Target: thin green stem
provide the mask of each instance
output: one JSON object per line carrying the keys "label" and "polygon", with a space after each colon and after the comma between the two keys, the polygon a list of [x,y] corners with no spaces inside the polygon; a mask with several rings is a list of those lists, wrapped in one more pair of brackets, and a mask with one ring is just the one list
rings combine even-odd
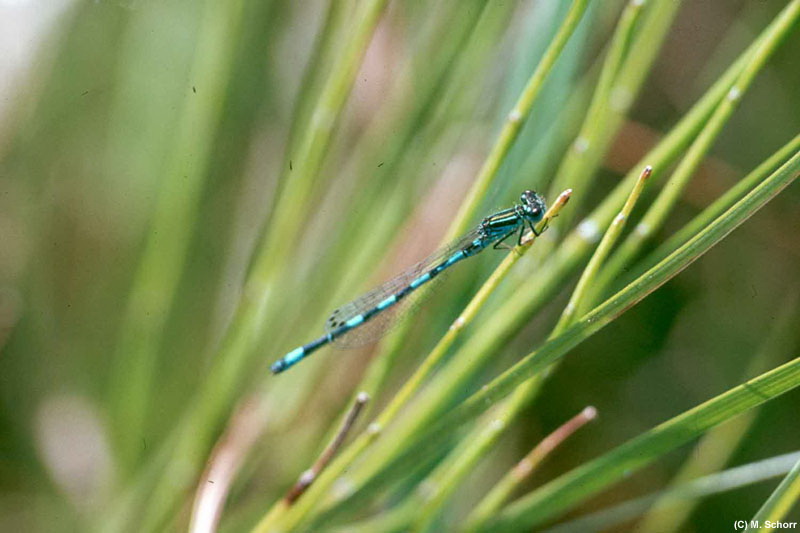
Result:
{"label": "thin green stem", "polygon": [[[551,186],[556,190],[568,184],[577,190],[585,191],[589,189],[589,180],[597,169],[633,103],[670,27],[681,2],[673,0],[650,0],[642,23],[638,23],[645,1],[630,0],[624,10],[620,21],[616,28],[612,44],[604,61],[599,81],[580,131],[561,164]],[[571,226],[571,215],[566,222],[566,228]],[[578,199],[578,205],[588,197]],[[627,184],[626,191],[631,188]]]}
{"label": "thin green stem", "polygon": [[579,316],[585,313],[590,302],[588,298],[590,289],[607,258],[620,236],[630,216],[644,189],[645,184],[652,173],[652,167],[647,166],[640,175],[622,209],[609,226],[593,255],[583,272],[554,330],[553,335],[558,335]]}
{"label": "thin green stem", "polygon": [[587,181],[603,152],[605,147],[601,149],[599,143],[592,143],[600,136],[610,136],[605,127],[605,120],[610,113],[609,99],[613,83],[623,62],[644,4],[642,0],[630,0],[626,5],[612,37],[610,45],[601,69],[600,75],[593,94],[581,128],[560,166],[551,186],[555,190],[561,190],[568,185],[582,191],[587,189]]}
{"label": "thin green stem", "polygon": [[349,27],[347,14],[353,9],[354,0],[329,0],[320,32],[316,38],[300,84],[287,143],[288,148],[294,147],[296,138],[308,121],[314,105],[318,100],[325,73],[328,74],[327,66],[335,60],[334,55],[338,50],[337,44],[344,38],[346,32]]}
{"label": "thin green stem", "polygon": [[230,76],[231,57],[235,50],[236,35],[241,22],[242,1],[220,4],[212,2],[206,5],[198,38],[197,50],[189,79],[202,88],[199,93],[188,92],[161,185],[161,190],[126,307],[115,356],[116,369],[111,379],[113,421],[117,422],[118,459],[124,470],[134,466],[142,449],[140,444],[148,412],[158,354],[161,347],[166,323],[184,267],[210,159],[214,138],[222,112]]}
{"label": "thin green stem", "polygon": [[634,271],[629,279],[639,275],[665,257],[696,234],[712,220],[729,208],[746,193],[783,164],[793,155],[800,150],[800,135],[798,135],[778,150],[744,178],[738,182],[688,223],[670,237],[640,263],[642,265],[637,264]]}
{"label": "thin green stem", "polygon": [[475,432],[479,433],[481,438],[477,440],[472,440],[469,435],[449,454],[447,460],[440,464],[435,471],[420,483],[418,490],[419,497],[414,516],[413,524],[409,531],[422,533],[434,530],[440,511],[449,500],[452,495],[460,486],[459,482],[474,470],[476,463],[492,450],[497,440],[506,430],[508,421],[500,417],[495,417],[490,413],[486,418],[476,425]]}
{"label": "thin green stem", "polygon": [[792,469],[753,517],[751,521],[759,524],[759,531],[773,531],[774,527],[769,524],[771,523],[780,522],[791,509],[796,504],[800,498],[800,461],[799,459]]}
{"label": "thin green stem", "polygon": [[547,77],[570,37],[577,27],[588,6],[588,0],[573,0],[564,20],[508,116],[496,142],[484,163],[451,226],[446,240],[450,240],[463,233],[474,218],[476,212],[515,141],[541,91]]}
{"label": "thin green stem", "polygon": [[[759,410],[753,410],[708,431],[690,453],[678,472],[670,482],[670,486],[679,486],[723,468],[732,457],[756,420]],[[798,298],[800,292],[796,286],[779,307],[780,311],[771,330],[752,359],[743,377],[745,379],[757,375],[782,362],[780,358],[790,351],[792,338],[798,315]],[[685,529],[684,524],[696,506],[696,502],[689,500],[676,501],[669,498],[657,500],[649,509],[636,529],[637,533],[666,533],[677,532]]]}
{"label": "thin green stem", "polygon": [[535,447],[502,478],[495,485],[478,504],[465,520],[467,530],[475,530],[479,528],[496,514],[514,492],[538,467],[542,462],[552,451],[583,426],[597,417],[597,412],[595,408],[590,406],[583,410],[546,437]]}
{"label": "thin green stem", "polygon": [[[315,181],[331,142],[335,128],[342,114],[354,80],[380,16],[386,4],[387,0],[368,0],[359,5],[351,32],[327,79],[320,90],[319,98],[311,112],[309,122],[292,153],[288,154],[277,202],[248,281],[249,289],[257,294],[257,298],[265,302],[269,301],[273,295],[279,271],[285,263],[274,258],[287,256],[303,226],[304,218],[299,211],[305,206],[312,192]],[[290,170],[288,160],[294,161]]]}
{"label": "thin green stem", "polygon": [[695,504],[704,497],[729,491],[764,481],[788,473],[800,457],[800,452],[793,452],[728,469],[724,471],[696,478],[654,494],[648,494],[578,518],[547,529],[547,533],[571,533],[575,531],[611,531],[646,511],[654,502],[659,500],[676,504],[685,503]]}
{"label": "thin green stem", "polygon": [[342,526],[333,529],[331,533],[406,533],[416,511],[417,500],[414,498],[408,498],[390,509],[383,511],[378,515],[356,523],[348,523]]}
{"label": "thin green stem", "polygon": [[652,204],[636,228],[619,247],[595,285],[595,295],[601,291],[636,257],[643,246],[655,233],[667,219],[697,168],[740,102],[742,97],[772,54],[800,16],[800,1],[792,1],[776,18],[774,28],[759,45],[729,90],[726,98],[721,102],[691,146],[670,179],[657,198]]}
{"label": "thin green stem", "polygon": [[693,439],[720,423],[800,386],[800,357],[723,393],[710,400],[663,423],[606,454],[563,475],[511,504],[498,516],[484,527],[485,531],[513,531],[526,530],[559,515],[578,503],[645,466],[669,451]]}
{"label": "thin green stem", "polygon": [[315,481],[318,476],[327,466],[339,450],[347,436],[352,429],[357,419],[370,398],[366,392],[360,392],[345,415],[339,427],[331,440],[311,467],[302,473],[297,481],[280,501],[270,509],[269,513],[264,516],[254,528],[254,532],[263,533],[271,531],[274,525],[286,511],[290,507],[300,498]]}

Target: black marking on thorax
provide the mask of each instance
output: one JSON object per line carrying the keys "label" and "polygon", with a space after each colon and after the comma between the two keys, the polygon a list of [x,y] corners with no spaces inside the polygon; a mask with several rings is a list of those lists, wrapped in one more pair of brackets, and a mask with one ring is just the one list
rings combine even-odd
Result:
{"label": "black marking on thorax", "polygon": [[522,222],[523,218],[522,208],[516,204],[514,207],[506,209],[484,219],[481,224],[485,237],[488,238],[499,237],[517,229]]}

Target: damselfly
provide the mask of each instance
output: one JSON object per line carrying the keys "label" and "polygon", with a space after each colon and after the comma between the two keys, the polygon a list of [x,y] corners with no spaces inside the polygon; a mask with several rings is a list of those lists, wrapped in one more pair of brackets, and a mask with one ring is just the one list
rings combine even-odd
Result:
{"label": "damselfly", "polygon": [[366,323],[374,325],[372,329],[378,332],[386,329],[386,320],[380,322],[380,317],[388,315],[387,310],[394,307],[417,289],[435,278],[445,270],[461,260],[474,255],[491,245],[496,248],[512,235],[518,234],[516,243],[520,243],[527,227],[538,236],[535,226],[542,218],[546,210],[545,200],[535,192],[527,190],[520,195],[520,203],[484,218],[476,228],[403,273],[352,302],[333,311],[326,324],[326,335],[291,351],[271,366],[272,374],[280,373],[327,344],[352,337],[359,331],[367,329]]}

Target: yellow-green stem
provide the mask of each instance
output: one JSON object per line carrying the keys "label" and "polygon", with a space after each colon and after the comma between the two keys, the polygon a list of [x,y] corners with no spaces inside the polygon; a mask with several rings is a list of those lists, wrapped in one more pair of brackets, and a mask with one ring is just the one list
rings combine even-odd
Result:
{"label": "yellow-green stem", "polygon": [[643,246],[666,220],[692,176],[758,73],[800,16],[800,1],[795,0],[784,9],[776,19],[776,24],[765,40],[762,41],[729,90],[726,98],[721,101],[701,132],[692,144],[670,179],[637,226],[635,231],[628,236],[611,259],[601,278],[596,283],[593,291],[596,296],[633,260]]}
{"label": "yellow-green stem", "polygon": [[565,19],[529,80],[512,110],[510,112],[496,142],[493,146],[451,226],[446,240],[450,240],[463,233],[473,218],[503,162],[511,149],[541,90],[547,77],[564,47],[576,28],[588,6],[588,0],[573,0]]}

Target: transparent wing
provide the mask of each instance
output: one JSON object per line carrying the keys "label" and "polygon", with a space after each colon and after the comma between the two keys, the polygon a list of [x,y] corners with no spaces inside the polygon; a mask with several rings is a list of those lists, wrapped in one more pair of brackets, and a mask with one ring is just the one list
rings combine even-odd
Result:
{"label": "transparent wing", "polygon": [[[334,310],[326,322],[325,328],[328,333],[343,325],[350,319],[371,310],[388,297],[409,285],[415,279],[424,273],[447,260],[450,256],[482,236],[480,229],[476,229],[444,246],[423,260],[412,266],[400,274],[353,301]],[[345,348],[357,347],[373,342],[381,337],[397,323],[400,316],[417,306],[419,302],[419,291],[414,291],[396,304],[377,314],[366,322],[335,339],[334,346]],[[446,270],[425,285],[427,287],[441,280]]]}

